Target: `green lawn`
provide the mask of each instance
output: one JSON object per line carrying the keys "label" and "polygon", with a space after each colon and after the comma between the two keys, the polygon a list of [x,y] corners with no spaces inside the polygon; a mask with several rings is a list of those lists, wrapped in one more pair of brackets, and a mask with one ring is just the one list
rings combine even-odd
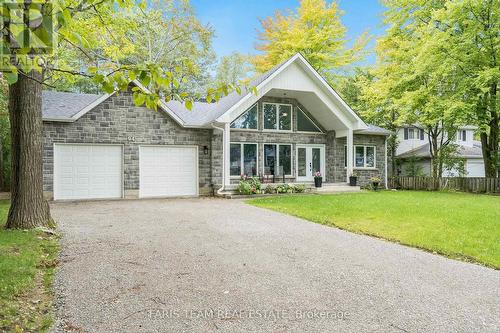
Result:
{"label": "green lawn", "polygon": [[500,196],[494,196],[460,193],[402,191],[382,191],[345,194],[290,196],[260,198],[249,200],[250,204],[300,217],[318,223],[333,226],[354,232],[371,235],[432,251],[454,258],[482,263],[491,267],[500,268]]}
{"label": "green lawn", "polygon": [[9,201],[0,201],[0,331],[15,332],[29,331],[33,332],[46,331],[52,323],[53,312],[52,307],[53,293],[51,287],[54,270],[56,264],[58,249],[58,242],[55,236],[50,236],[39,231],[7,230],[3,228],[8,211]]}

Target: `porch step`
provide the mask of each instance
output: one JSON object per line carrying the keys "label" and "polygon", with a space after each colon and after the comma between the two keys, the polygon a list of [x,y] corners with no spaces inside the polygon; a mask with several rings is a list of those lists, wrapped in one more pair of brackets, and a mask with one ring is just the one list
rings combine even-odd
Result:
{"label": "porch step", "polygon": [[333,193],[352,192],[357,192],[361,191],[360,186],[350,186],[345,183],[325,183],[319,188],[315,188],[315,192],[318,193]]}

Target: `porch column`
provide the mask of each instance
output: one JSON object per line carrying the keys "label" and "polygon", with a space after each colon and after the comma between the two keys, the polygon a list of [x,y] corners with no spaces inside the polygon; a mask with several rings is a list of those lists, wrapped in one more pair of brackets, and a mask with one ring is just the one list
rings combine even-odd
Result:
{"label": "porch column", "polygon": [[224,187],[229,186],[230,184],[230,123],[225,123],[224,125],[223,138],[223,183]]}
{"label": "porch column", "polygon": [[347,160],[346,177],[347,182],[349,182],[349,177],[352,175],[353,171],[353,143],[353,130],[348,128],[346,137],[347,143],[346,142],[347,148]]}

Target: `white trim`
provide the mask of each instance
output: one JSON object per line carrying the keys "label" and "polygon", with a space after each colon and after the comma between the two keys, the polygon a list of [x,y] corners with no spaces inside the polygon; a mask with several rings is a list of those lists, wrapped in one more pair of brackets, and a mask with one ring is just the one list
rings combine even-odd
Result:
{"label": "white trim", "polygon": [[223,164],[224,162],[223,169],[223,187],[229,186],[231,182],[230,181],[230,123],[225,123],[224,125],[223,136]]}
{"label": "white trim", "polygon": [[[296,55],[290,58],[290,59],[280,66],[281,67],[277,70],[255,87],[255,89],[257,92],[265,85],[273,79],[280,73],[290,64],[292,63],[298,58],[299,54],[297,53]],[[217,120],[215,121],[224,122],[222,119],[225,115],[230,114],[236,109],[238,108],[247,100],[252,96],[252,92],[251,91],[248,93],[235,104],[231,107],[225,112],[216,119]]]}
{"label": "white trim", "polygon": [[[358,170],[378,170],[377,165],[377,160],[376,145],[366,144],[356,144],[354,145],[353,146],[353,169]],[[356,148],[359,147],[363,147],[364,149],[364,165],[363,167],[357,166],[355,164],[355,156]],[[373,167],[369,166],[366,166],[366,147],[370,147],[374,148],[374,165]],[[348,145],[344,145],[344,155],[345,155],[345,151]],[[346,167],[346,160],[343,167],[346,168]],[[345,156],[344,156],[344,160],[345,160]]]}
{"label": "white trim", "polygon": [[325,80],[310,64],[299,52],[298,54],[298,58],[301,59],[306,66],[315,76],[327,89],[330,93],[334,95],[337,100],[339,100],[343,107],[359,122],[363,125],[365,129],[369,127],[366,124],[350,107]]}
{"label": "white trim", "polygon": [[[292,168],[294,157],[292,154],[293,150],[293,144],[291,143],[279,143],[269,142],[265,142],[263,143],[262,144],[262,151],[263,155],[262,162],[262,174],[264,175],[263,171],[264,173],[265,164],[264,166],[265,160],[265,145],[273,145],[277,146],[276,160],[279,167],[279,146],[286,145],[286,146],[290,146],[290,152],[291,154],[290,159],[291,157],[290,163],[291,171],[290,169],[291,174],[286,174],[285,177],[292,178],[294,177],[293,169]],[[284,175],[279,175],[281,177]]]}
{"label": "white trim", "polygon": [[240,146],[240,174],[236,176],[237,175],[231,175],[230,172],[230,168],[228,169],[229,171],[229,175],[231,179],[239,179],[243,173],[244,169],[244,150],[243,145],[247,144],[250,145],[255,145],[256,147],[256,175],[253,176],[258,176],[259,174],[259,143],[255,142],[230,142],[230,146],[233,144],[239,144]]}
{"label": "white trim", "polygon": [[[287,61],[283,64],[273,73],[267,78],[257,85],[255,88],[258,94],[262,87],[263,87],[271,81],[292,63],[299,59],[314,76],[327,90],[332,96],[333,94],[334,99],[338,100],[347,112],[349,114],[357,121],[359,125],[357,129],[367,129],[368,127],[364,122],[345,102],[321,76],[307,61],[300,53],[297,53]],[[231,121],[235,119],[227,119],[232,112],[237,109],[249,99],[254,95],[250,92],[249,92],[235,104],[231,107],[225,112],[216,119],[217,122],[222,122]],[[344,125],[348,126],[345,122]]]}
{"label": "white trim", "polygon": [[[307,178],[307,176],[299,176],[298,173],[298,149],[301,148],[321,148],[320,154],[321,153],[320,159],[321,167],[320,173],[321,172],[323,178],[326,178],[326,145],[324,144],[296,144],[295,151],[295,162],[296,166],[295,171],[296,182],[310,182],[312,181],[310,179],[302,180],[299,179]],[[307,162],[307,149],[306,151],[306,164]],[[311,175],[311,176],[314,181],[314,175]]]}
{"label": "white trim", "polygon": [[117,92],[112,92],[114,93],[104,95],[99,98],[87,106],[71,117],[72,121],[76,121],[77,120],[87,113],[92,110],[99,105],[115,94]]}
{"label": "white trim", "polygon": [[354,153],[353,134],[353,130],[349,128],[347,131],[346,140],[347,149],[346,168],[346,180],[348,184],[349,182],[349,177],[352,176],[353,172],[354,162]]}
{"label": "white trim", "polygon": [[74,122],[74,120],[70,118],[60,118],[54,117],[52,118],[43,118],[43,122],[63,122],[70,123]]}
{"label": "white trim", "polygon": [[[52,181],[52,187],[53,185],[52,192],[53,200],[64,201],[90,200],[102,200],[97,198],[73,199],[58,199],[56,196],[56,178],[57,180],[56,173],[57,167],[56,148],[55,150],[56,145],[72,145],[87,146],[91,145],[96,146],[120,146],[121,148],[121,197],[117,198],[108,198],[111,199],[120,199],[124,198],[125,186],[125,176],[124,178],[125,171],[124,148],[125,144],[100,143],[73,143],[53,142],[52,147],[53,145],[53,159],[52,164],[53,168],[52,173],[53,180]],[[109,199],[107,198],[103,200]]]}
{"label": "white trim", "polygon": [[[199,197],[199,186],[200,188],[199,179],[199,145],[172,145],[146,144],[142,144],[138,146],[139,150],[139,174],[138,197],[141,198],[160,198],[183,197]],[[195,148],[196,154],[196,159],[195,157],[196,164],[195,168],[196,176],[196,192],[194,196],[190,195],[182,196],[170,195],[172,196],[141,196],[140,189],[141,191],[141,186],[140,182],[141,176],[140,164],[141,158],[141,148],[145,147],[150,147],[173,148]]]}
{"label": "white trim", "polygon": [[320,132],[299,131],[298,128],[298,111],[295,120],[296,118],[296,132],[299,133],[318,134],[325,134],[323,130],[317,125],[315,121],[308,116],[298,105],[297,108],[319,131]]}
{"label": "white trim", "polygon": [[387,138],[386,136],[384,144],[385,150],[385,163],[384,167],[385,177],[385,188],[388,189],[388,167],[387,162],[388,164],[387,143]]}
{"label": "white trim", "polygon": [[[266,102],[262,102],[262,132],[269,132],[288,133],[293,132],[293,108],[294,110],[293,104],[283,103]],[[276,105],[276,128],[274,129],[266,129],[265,126],[265,105]],[[290,106],[290,130],[283,130],[279,129],[279,120],[280,106]]]}
{"label": "white trim", "polygon": [[[115,92],[108,94],[102,96],[93,102],[82,109],[70,118],[43,118],[42,120],[46,122],[74,122],[79,119],[84,115],[95,108],[102,103],[112,96],[118,93],[116,90]],[[198,126],[189,126],[184,123],[181,118],[180,118],[160,99],[159,107],[179,124],[183,127],[188,128],[201,128]],[[145,94],[151,94],[150,90],[142,85],[137,79],[131,82],[142,90]]]}
{"label": "white trim", "polygon": [[[236,131],[252,131],[254,132],[259,131],[259,103],[257,102],[255,103],[236,118],[236,119],[231,122],[230,121],[230,126],[231,130]],[[246,128],[235,128],[231,127],[231,125],[244,115],[247,112],[251,110],[255,105],[257,108],[256,120],[257,122],[257,127],[256,129]]]}

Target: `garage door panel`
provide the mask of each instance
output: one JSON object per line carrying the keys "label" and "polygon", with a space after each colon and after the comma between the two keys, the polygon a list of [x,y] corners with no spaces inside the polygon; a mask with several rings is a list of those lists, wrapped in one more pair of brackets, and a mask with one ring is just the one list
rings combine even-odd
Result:
{"label": "garage door panel", "polygon": [[197,165],[198,155],[196,147],[179,147],[157,146],[153,147],[140,147],[140,197],[196,196],[198,189],[197,171],[198,167]]}
{"label": "garage door panel", "polygon": [[109,145],[55,145],[54,160],[55,165],[54,170],[54,199],[89,199],[118,198],[122,197],[122,147]]}
{"label": "garage door panel", "polygon": [[468,159],[466,164],[467,172],[467,176],[470,177],[485,177],[484,162],[485,161],[479,160]]}

